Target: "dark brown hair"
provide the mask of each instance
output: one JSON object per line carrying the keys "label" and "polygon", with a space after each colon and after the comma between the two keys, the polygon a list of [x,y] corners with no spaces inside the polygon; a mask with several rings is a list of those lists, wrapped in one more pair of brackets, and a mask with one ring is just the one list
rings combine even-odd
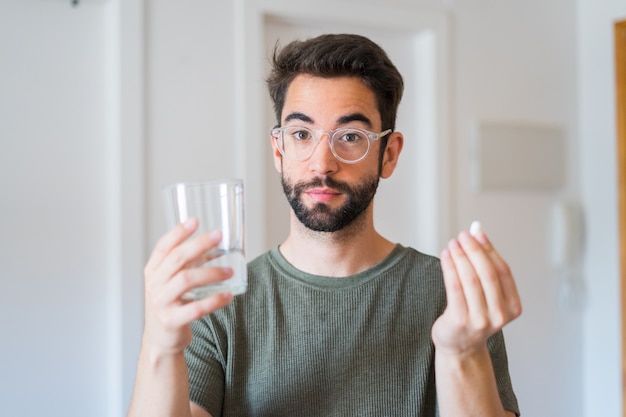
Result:
{"label": "dark brown hair", "polygon": [[[293,41],[281,49],[277,43],[274,50],[271,71],[266,81],[268,86],[278,124],[280,124],[286,93],[290,84],[297,75],[304,74],[327,78],[346,76],[359,77],[374,93],[382,123],[382,129],[395,129],[397,111],[404,89],[402,76],[381,47],[366,37],[352,34],[326,34],[314,38]],[[384,137],[382,150],[388,137]]]}

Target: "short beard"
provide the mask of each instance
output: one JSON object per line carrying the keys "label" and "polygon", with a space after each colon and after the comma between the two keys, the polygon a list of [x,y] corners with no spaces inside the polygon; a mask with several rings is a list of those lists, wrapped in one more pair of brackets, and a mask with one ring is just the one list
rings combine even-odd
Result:
{"label": "short beard", "polygon": [[[376,192],[379,181],[378,176],[369,179],[365,182],[353,187],[344,182],[340,182],[328,177],[321,178],[316,176],[311,182],[290,184],[282,174],[281,181],[284,193],[296,216],[301,223],[309,229],[318,232],[335,232],[343,229],[349,225],[363,213],[371,203]],[[301,198],[302,193],[309,188],[324,186],[343,192],[346,197],[346,202],[340,207],[334,210],[324,203],[317,203],[311,208],[306,207]]]}

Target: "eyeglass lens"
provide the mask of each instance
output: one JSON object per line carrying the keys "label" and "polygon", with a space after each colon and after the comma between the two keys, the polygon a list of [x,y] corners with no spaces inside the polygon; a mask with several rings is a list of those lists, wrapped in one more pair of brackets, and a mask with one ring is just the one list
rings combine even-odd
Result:
{"label": "eyeglass lens", "polygon": [[[345,161],[356,161],[364,157],[369,150],[370,142],[366,132],[360,130],[347,128],[335,130],[330,139],[330,145],[336,156]],[[303,127],[288,127],[282,130],[281,142],[283,154],[289,159],[298,160],[304,160],[309,158],[313,153],[318,143],[321,138],[322,134]]]}

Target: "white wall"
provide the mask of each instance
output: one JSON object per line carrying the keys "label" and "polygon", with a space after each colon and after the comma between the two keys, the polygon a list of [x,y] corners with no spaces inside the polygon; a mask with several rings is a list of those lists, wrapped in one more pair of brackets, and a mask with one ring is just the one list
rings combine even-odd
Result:
{"label": "white wall", "polygon": [[[456,122],[457,191],[456,220],[459,228],[468,226],[473,219],[480,219],[485,229],[510,265],[515,275],[524,306],[524,315],[505,329],[512,375],[523,416],[583,416],[582,371],[582,337],[581,310],[563,307],[559,303],[559,274],[551,267],[549,253],[550,209],[561,197],[579,201],[576,171],[577,116],[576,95],[576,9],[570,0],[530,0],[522,2],[504,2],[484,1],[456,2],[453,13],[455,46],[454,55],[455,88],[454,95]],[[557,190],[531,189],[477,190],[472,187],[472,169],[474,146],[474,124],[483,121],[555,126],[566,130],[569,173],[565,186]]]}
{"label": "white wall", "polygon": [[622,416],[622,389],[620,301],[618,221],[615,91],[613,28],[615,21],[626,19],[626,3],[621,0],[609,0],[601,2],[590,0],[578,0],[579,77],[580,155],[581,188],[587,214],[587,249],[585,259],[585,273],[588,285],[588,305],[583,320],[585,332],[584,343],[584,373],[585,415]]}
{"label": "white wall", "polygon": [[[2,340],[0,347],[0,415],[120,416],[130,394],[140,324],[140,266],[162,228],[160,186],[175,180],[240,174],[231,128],[244,126],[251,116],[235,107],[240,54],[243,7],[260,4],[261,0],[238,0],[233,2],[179,1],[145,1],[145,28],[137,26],[146,39],[135,58],[142,59],[141,48],[145,45],[145,71],[131,84],[145,100],[145,115],[128,113],[141,137],[145,126],[145,170],[141,139],[131,153],[118,143],[122,137],[115,115],[125,104],[111,97],[111,90],[123,84],[113,70],[125,39],[116,39],[117,22],[109,17],[116,0],[83,0],[78,8],[71,8],[68,1],[10,0],[0,3],[0,145],[0,214],[0,297]],[[626,15],[624,1],[561,0],[513,2],[486,0],[419,0],[428,11],[445,14],[450,26],[450,141],[455,144],[453,225],[456,230],[479,218],[515,271],[525,304],[524,316],[506,330],[512,374],[524,416],[619,416],[621,397],[619,358],[619,301],[611,34],[613,18]],[[567,131],[569,172],[565,188],[555,191],[476,192],[469,185],[473,124],[479,120],[535,122],[561,126]],[[561,196],[582,202],[587,213],[587,247],[585,257],[586,309],[567,309],[558,304],[557,273],[548,265],[549,206]],[[371,4],[415,8],[415,0],[367,0]],[[120,249],[128,255],[132,268],[120,268]],[[126,205],[138,218],[119,214],[119,204]],[[134,183],[121,191],[117,180]],[[133,250],[125,249],[134,238],[140,242]],[[124,174],[135,161],[138,173]],[[107,391],[118,380],[117,392]],[[130,65],[122,53],[122,67]]]}
{"label": "white wall", "polygon": [[[209,2],[202,0],[147,2],[146,13],[147,26],[146,43],[147,108],[146,117],[147,140],[146,149],[147,154],[148,244],[150,248],[165,229],[165,221],[161,209],[163,204],[161,189],[167,184],[178,181],[195,181],[210,178],[236,176],[235,133],[238,124],[246,124],[247,116],[241,112],[236,112],[234,106],[235,81],[234,76],[233,2]],[[263,132],[259,132],[259,141],[264,138]]]}
{"label": "white wall", "polygon": [[109,338],[110,284],[113,278],[112,230],[114,216],[112,179],[115,165],[109,90],[111,86],[109,15],[102,4],[72,8],[69,1],[14,0],[0,2],[0,224],[0,416],[108,416]]}

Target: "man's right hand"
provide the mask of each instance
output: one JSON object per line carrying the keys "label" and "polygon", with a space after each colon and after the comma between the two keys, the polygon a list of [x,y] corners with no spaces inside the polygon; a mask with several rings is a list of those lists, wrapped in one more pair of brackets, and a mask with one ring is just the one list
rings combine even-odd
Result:
{"label": "man's right hand", "polygon": [[182,300],[183,295],[193,288],[225,280],[233,275],[232,268],[202,267],[203,263],[208,260],[207,253],[217,246],[222,236],[219,231],[190,238],[198,226],[197,220],[191,219],[168,232],[158,241],[145,268],[145,325],[134,391],[128,413],[129,417],[149,416],[154,417],[173,417],[210,416],[203,409],[189,402],[189,387],[184,350],[191,340],[190,323],[227,305],[232,299],[232,294],[219,294],[192,301]]}
{"label": "man's right hand", "polygon": [[228,293],[218,294],[197,300],[189,301],[182,300],[182,296],[193,288],[221,281],[230,278],[233,274],[232,268],[202,267],[202,263],[208,260],[206,254],[217,246],[222,234],[218,231],[188,239],[198,227],[197,219],[189,219],[164,235],[157,243],[145,267],[145,322],[143,345],[157,355],[180,354],[191,341],[190,323],[227,305],[232,299],[232,295]]}

